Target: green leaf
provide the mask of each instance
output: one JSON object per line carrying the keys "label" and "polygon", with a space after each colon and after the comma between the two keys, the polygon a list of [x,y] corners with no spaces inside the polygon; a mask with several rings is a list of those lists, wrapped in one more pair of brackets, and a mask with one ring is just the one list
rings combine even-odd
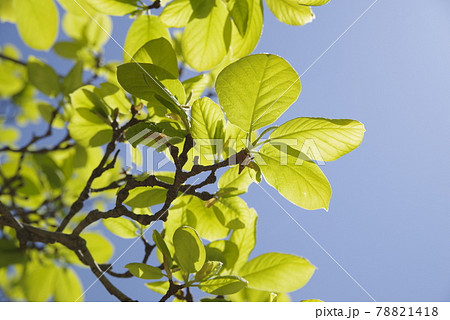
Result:
{"label": "green leaf", "polygon": [[165,262],[169,268],[172,267],[173,262],[171,253],[170,252],[164,240],[157,230],[154,230],[153,233],[152,237],[155,244],[164,256]]}
{"label": "green leaf", "polygon": [[148,264],[140,263],[130,263],[125,266],[125,268],[126,268],[136,277],[143,279],[159,279],[163,277],[164,276],[162,272],[159,268],[147,265]]}
{"label": "green leaf", "polygon": [[218,240],[210,243],[206,246],[207,260],[212,261],[219,261],[223,263],[223,270],[232,270],[239,256],[239,249],[235,243],[228,240]]}
{"label": "green leaf", "polygon": [[117,218],[103,219],[102,222],[107,229],[116,235],[122,238],[129,239],[136,238],[138,235],[138,227],[132,221],[122,217]]}
{"label": "green leaf", "polygon": [[165,202],[167,191],[167,189],[160,187],[138,187],[130,190],[129,195],[123,203],[133,208],[145,208]]}
{"label": "green leaf", "polygon": [[35,58],[31,56],[28,61],[27,66],[28,77],[31,84],[43,93],[54,98],[60,91],[59,77],[52,67]]}
{"label": "green leaf", "polygon": [[87,13],[92,16],[98,13],[95,9],[94,9],[89,5],[90,0],[76,0],[76,2],[73,0],[57,0],[60,5],[68,12],[81,16],[85,16],[86,14]]}
{"label": "green leaf", "polygon": [[241,277],[230,275],[227,276],[218,276],[202,282],[199,285],[199,289],[205,292],[216,295],[226,295],[235,293],[248,286],[248,282]]}
{"label": "green leaf", "polygon": [[177,114],[187,120],[186,113],[182,110],[181,105],[186,99],[184,89],[180,81],[170,73],[164,69],[155,65],[143,63],[139,64],[133,63],[127,63],[119,66],[117,72],[117,77],[120,84],[125,90],[139,98],[146,100],[149,105],[155,105],[167,108],[172,112]]}
{"label": "green leaf", "polygon": [[261,0],[247,0],[248,4],[248,18],[246,31],[244,35],[242,36],[239,31],[238,27],[234,24],[232,24],[232,33],[230,47],[229,51],[231,56],[231,60],[238,59],[246,56],[250,54],[255,48],[259,41],[262,32],[263,24],[263,9]]}
{"label": "green leaf", "polygon": [[112,257],[114,252],[114,248],[110,241],[101,235],[96,233],[85,233],[81,236],[87,241],[87,246],[91,253],[97,263],[105,263],[109,261]]}
{"label": "green leaf", "polygon": [[272,12],[280,21],[290,25],[302,25],[306,24],[310,22],[315,18],[314,14],[305,2],[315,2],[313,1],[284,0],[266,0],[267,5]]}
{"label": "green leaf", "polygon": [[247,223],[250,219],[250,214],[249,209],[245,201],[238,197],[228,197],[219,199],[212,207],[217,218],[224,226],[230,229],[238,229],[245,228]]}
{"label": "green leaf", "polygon": [[69,12],[64,16],[63,23],[63,30],[68,36],[79,41],[79,42],[98,49],[102,47],[110,38],[109,35],[112,31],[112,22],[110,17],[102,14],[97,14],[90,16],[86,14],[82,15],[77,15]]}
{"label": "green leaf", "polygon": [[218,184],[219,189],[216,194],[222,197],[231,197],[239,195],[247,192],[249,187],[256,179],[256,175],[255,171],[247,167],[243,169],[243,171],[239,174],[239,166],[235,165],[226,171],[219,179]]}
{"label": "green leaf", "polygon": [[326,4],[331,1],[329,0],[297,0],[298,4],[306,6],[321,6]]}
{"label": "green leaf", "polygon": [[57,37],[58,33],[59,17],[57,8],[53,0],[21,0],[13,2],[14,11],[16,19],[17,28],[22,39],[27,45],[36,50],[48,50],[53,44]]}
{"label": "green leaf", "polygon": [[232,0],[227,3],[232,18],[234,23],[236,26],[241,36],[244,36],[246,32],[249,19],[248,20],[249,12],[249,0]]}
{"label": "green leaf", "polygon": [[200,270],[205,262],[206,256],[205,249],[197,233],[193,228],[184,226],[186,227],[181,227],[176,230],[173,236],[173,242],[175,250],[176,259],[181,268],[187,273],[194,273]]}
{"label": "green leaf", "polygon": [[266,143],[259,151],[259,157],[254,159],[260,167],[264,177],[268,184],[278,190],[281,195],[293,203],[305,209],[312,210],[323,208],[328,210],[331,193],[331,187],[327,179],[319,167],[304,154],[287,147],[287,152],[281,152],[280,147],[276,147]]}
{"label": "green leaf", "polygon": [[73,270],[69,268],[57,268],[55,279],[54,300],[56,302],[73,302],[78,301],[82,302],[83,289],[79,278]]}
{"label": "green leaf", "polygon": [[154,281],[156,282],[146,283],[146,286],[151,290],[157,293],[162,294],[164,295],[169,289],[170,284],[169,283],[168,281]]}
{"label": "green leaf", "polygon": [[344,119],[306,118],[297,118],[287,122],[272,132],[269,138],[272,143],[279,142],[283,142],[283,139],[295,139],[296,143],[289,143],[289,146],[306,154],[313,160],[328,161],[335,160],[358,147],[362,141],[365,130],[364,125],[357,121]]}
{"label": "green leaf", "polygon": [[178,199],[175,206],[171,208],[168,221],[166,224],[166,232],[170,235],[173,229],[186,225],[195,229],[202,238],[212,241],[226,237],[230,230],[227,228],[218,220],[213,208],[206,207],[205,201],[193,196],[184,196]]}
{"label": "green leaf", "polygon": [[[12,96],[16,94],[21,92],[24,87],[26,79],[26,67],[17,64],[11,61],[1,59],[0,62],[0,96]],[[5,55],[12,58],[16,59],[20,59],[20,53],[16,47],[10,44],[6,44],[1,48],[1,52]]]}
{"label": "green leaf", "polygon": [[77,41],[60,41],[62,42],[57,42],[53,47],[53,49],[57,55],[67,59],[78,60],[81,53],[83,49],[83,43],[81,43]]}
{"label": "green leaf", "polygon": [[249,288],[277,292],[289,292],[294,291],[304,286],[309,280],[315,271],[315,267],[309,263],[309,261],[303,258],[288,254],[278,253],[266,253],[255,258],[246,263],[239,271],[239,275],[247,280]]}
{"label": "green leaf", "polygon": [[151,40],[143,46],[134,54],[133,58],[133,62],[140,63],[150,63],[158,66],[170,72],[174,76],[178,78],[179,74],[176,54],[170,42],[166,39],[161,37],[161,38]]}
{"label": "green leaf", "polygon": [[191,0],[174,0],[167,5],[163,10],[160,16],[162,22],[169,27],[182,28],[186,26],[194,11],[191,4]]}
{"label": "green leaf", "polygon": [[128,14],[136,10],[137,8],[137,4],[138,0],[89,0],[89,4],[96,10],[102,13],[110,15],[120,16]]}
{"label": "green leaf", "polygon": [[117,86],[113,84],[108,82],[103,82],[105,83],[101,83],[99,88],[94,88],[93,92],[104,101],[104,103],[112,109],[118,108],[120,113],[127,115],[129,115],[131,108],[131,104],[127,97],[126,97],[125,93],[122,89]]}
{"label": "green leaf", "polygon": [[159,17],[152,15],[150,16],[146,15],[142,15],[134,21],[129,30],[125,41],[123,58],[124,62],[129,62],[137,51],[145,44],[150,40],[157,39],[162,37],[170,41],[171,39],[169,32],[166,26],[160,21]]}
{"label": "green leaf", "polygon": [[228,11],[224,2],[220,0],[203,0],[200,4],[187,25],[184,30],[181,44],[183,55],[185,62],[197,71],[203,71],[211,69],[219,64],[227,54],[231,38],[231,24],[228,15]]}
{"label": "green leaf", "polygon": [[214,162],[222,152],[225,135],[224,126],[225,128],[225,119],[221,108],[209,98],[205,97],[195,101],[192,106],[191,117],[191,134],[195,142],[194,152],[195,156],[199,155],[199,164],[210,164]]}
{"label": "green leaf", "polygon": [[195,275],[194,281],[197,282],[207,279],[219,273],[223,265],[223,263],[219,261],[206,261],[202,268],[198,271]]}
{"label": "green leaf", "polygon": [[95,87],[91,86],[85,86],[78,89],[70,95],[71,102],[74,108],[74,112],[69,121],[68,129],[72,138],[84,146],[88,146],[93,147],[102,145],[110,141],[112,137],[112,127],[108,124],[109,122],[108,115],[110,111],[93,91]]}
{"label": "green leaf", "polygon": [[192,78],[190,78],[182,82],[183,85],[186,93],[186,97],[190,97],[190,100],[185,103],[189,103],[189,101],[194,101],[200,98],[207,86],[209,82],[209,77],[204,74],[200,74]]}
{"label": "green leaf", "polygon": [[272,123],[295,102],[299,95],[301,90],[300,81],[298,75],[292,67],[283,59],[275,55],[267,54],[258,54],[243,58],[231,64],[222,71],[217,78],[215,86],[219,101],[224,110],[229,121],[247,132],[260,128]]}
{"label": "green leaf", "polygon": [[299,302],[325,302],[319,299],[305,299],[307,300],[302,300]]}
{"label": "green leaf", "polygon": [[228,262],[226,267],[230,269],[238,272],[241,268],[247,261],[250,254],[253,250],[255,246],[256,242],[256,230],[257,214],[254,209],[250,209],[250,219],[246,224],[246,228],[234,230],[230,237],[230,241],[236,245],[239,253],[238,257],[233,265],[228,265]]}
{"label": "green leaf", "polygon": [[13,264],[22,263],[26,261],[26,257],[27,257],[24,251],[20,250],[20,248],[14,244],[14,242],[5,238],[1,239],[0,240],[0,268],[6,267]]}
{"label": "green leaf", "polygon": [[35,258],[33,261],[26,264],[23,276],[22,277],[21,282],[26,299],[31,302],[45,302],[51,297],[54,292],[55,284],[55,278],[57,270],[56,266],[50,261],[46,260],[42,262]]}
{"label": "green leaf", "polygon": [[14,11],[13,2],[15,0],[3,0],[1,1],[0,2],[0,22],[8,22],[15,23],[16,20]]}
{"label": "green leaf", "polygon": [[79,61],[74,66],[64,78],[62,84],[62,91],[64,95],[67,95],[71,93],[83,85],[82,79],[83,71],[83,63]]}
{"label": "green leaf", "polygon": [[284,293],[275,293],[268,291],[257,290],[248,288],[244,288],[244,289],[235,294],[227,296],[232,302],[273,302],[274,295],[276,295],[276,302],[289,302],[291,301],[288,294]]}

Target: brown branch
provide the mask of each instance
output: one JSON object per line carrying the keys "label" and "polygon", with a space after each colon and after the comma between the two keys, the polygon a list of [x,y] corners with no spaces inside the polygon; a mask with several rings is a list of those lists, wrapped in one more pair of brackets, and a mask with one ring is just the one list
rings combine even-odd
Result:
{"label": "brown branch", "polygon": [[27,63],[16,59],[5,55],[1,53],[0,54],[0,59],[2,59],[10,61],[23,66],[27,66]]}

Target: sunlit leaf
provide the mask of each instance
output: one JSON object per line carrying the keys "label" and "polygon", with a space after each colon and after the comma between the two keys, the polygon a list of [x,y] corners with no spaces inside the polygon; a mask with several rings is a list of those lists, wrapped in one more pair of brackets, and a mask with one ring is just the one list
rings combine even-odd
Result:
{"label": "sunlit leaf", "polygon": [[246,263],[239,271],[239,275],[245,278],[248,282],[248,287],[255,289],[278,292],[289,292],[294,291],[304,286],[309,280],[315,271],[315,267],[309,263],[309,261],[303,258],[292,255],[280,253],[266,253],[255,258]]}
{"label": "sunlit leaf", "polygon": [[205,262],[206,256],[205,249],[197,233],[193,228],[187,227],[179,227],[175,232],[173,236],[173,242],[175,250],[176,259],[182,269],[187,273],[193,273],[199,271],[202,267]]}
{"label": "sunlit leaf", "polygon": [[116,235],[122,238],[128,239],[135,238],[138,236],[137,231],[138,233],[138,228],[135,223],[132,222],[132,221],[122,217],[117,218],[103,219],[102,222],[107,229]]}
{"label": "sunlit leaf", "polygon": [[175,52],[170,43],[167,39],[162,37],[160,38],[151,40],[148,42],[135,53],[133,57],[133,62],[142,63],[150,63],[158,66],[168,71],[177,78],[179,74],[177,62],[177,58]]}
{"label": "sunlit leaf", "polygon": [[222,71],[217,78],[215,86],[220,104],[223,108],[229,121],[238,126],[246,132],[252,131],[272,123],[295,102],[300,93],[301,87],[298,75],[292,67],[283,59],[275,55],[267,54],[258,54],[243,58],[231,64]]}
{"label": "sunlit leaf", "polygon": [[143,279],[159,279],[163,277],[163,273],[162,272],[159,268],[147,265],[148,264],[140,263],[130,263],[125,266],[125,268],[126,268],[136,277]]}
{"label": "sunlit leaf", "polygon": [[38,50],[47,50],[52,46],[58,35],[58,29],[59,17],[57,8],[53,0],[20,0],[13,2],[14,12],[15,12],[16,22],[19,34],[25,43],[32,48]]}
{"label": "sunlit leaf", "polygon": [[246,287],[248,283],[246,280],[241,277],[231,275],[227,276],[218,276],[202,282],[199,285],[199,289],[208,293],[216,295],[226,295],[235,293],[242,289]]}
{"label": "sunlit leaf", "polygon": [[314,19],[314,14],[310,8],[301,1],[295,0],[266,0],[267,5],[272,12],[280,21],[290,25],[302,25],[306,24],[310,22]]}
{"label": "sunlit leaf", "polygon": [[83,301],[83,289],[81,281],[77,275],[72,269],[68,268],[62,268],[57,268],[55,280],[54,298],[55,302],[68,302]]}
{"label": "sunlit leaf", "polygon": [[60,89],[59,77],[52,67],[37,59],[31,56],[28,61],[27,65],[28,77],[31,84],[43,93],[49,96],[54,97],[59,93]]}

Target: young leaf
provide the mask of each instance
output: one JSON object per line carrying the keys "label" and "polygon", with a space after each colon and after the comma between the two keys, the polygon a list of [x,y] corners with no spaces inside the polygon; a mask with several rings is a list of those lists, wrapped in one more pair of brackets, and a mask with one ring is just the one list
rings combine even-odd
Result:
{"label": "young leaf", "polygon": [[133,62],[142,63],[150,63],[158,66],[166,70],[176,77],[178,77],[179,73],[176,54],[172,46],[168,40],[162,37],[160,38],[151,40],[143,46],[134,54],[133,58]]}
{"label": "young leaf", "polygon": [[57,269],[55,277],[54,302],[71,302],[79,301],[83,301],[82,294],[83,296],[83,290],[81,282],[79,278],[75,272],[70,268],[61,267]]}
{"label": "young leaf", "polygon": [[167,5],[163,10],[160,16],[162,22],[169,27],[182,28],[186,26],[194,11],[191,4],[191,0],[174,0]]}
{"label": "young leaf", "polygon": [[277,302],[289,302],[291,301],[288,294],[285,293],[275,293],[268,291],[257,290],[248,288],[245,288],[235,294],[226,297],[233,302],[270,302],[272,295],[276,294],[276,298]]}
{"label": "young leaf", "polygon": [[211,69],[219,64],[227,54],[231,36],[231,24],[228,15],[228,11],[224,2],[220,0],[202,0],[196,11],[195,9],[191,18],[184,31],[181,44],[184,59],[191,67],[198,71],[203,71]]}
{"label": "young leaf", "polygon": [[267,54],[258,54],[243,58],[231,64],[222,71],[217,78],[215,86],[220,104],[223,108],[229,121],[243,130],[249,132],[272,123],[295,102],[300,93],[301,87],[298,75],[292,67],[283,59],[275,55]]}
{"label": "young leaf", "polygon": [[83,63],[79,60],[64,78],[61,86],[63,94],[67,95],[71,93],[83,85],[82,79],[83,71]]}
{"label": "young leaf", "polygon": [[150,40],[157,39],[163,37],[170,41],[171,39],[169,32],[167,28],[161,21],[158,16],[152,15],[142,15],[136,19],[131,26],[126,37],[124,48],[123,60],[126,62],[132,61],[132,58],[137,51],[145,44]]}
{"label": "young leaf", "polygon": [[1,239],[0,240],[0,268],[6,267],[17,263],[23,263],[25,262],[27,257],[24,251],[20,250],[20,248],[14,244],[14,242],[9,240],[5,238]]}
{"label": "young leaf", "polygon": [[57,268],[52,262],[47,260],[43,261],[40,261],[35,258],[30,262],[25,265],[25,269],[21,281],[25,295],[26,299],[31,302],[45,302],[53,295],[55,286],[55,279]]}
{"label": "young leaf", "polygon": [[178,115],[187,121],[187,117],[184,110],[180,107],[186,99],[184,89],[180,81],[173,75],[164,69],[155,65],[143,63],[138,64],[134,63],[127,63],[118,66],[117,73],[117,78],[120,84],[125,90],[139,98],[146,100],[149,105],[156,105],[167,108],[173,113]]}
{"label": "young leaf", "polygon": [[99,234],[95,233],[83,233],[82,237],[86,240],[88,248],[97,263],[105,263],[109,261],[112,257],[114,252],[114,247],[107,238]]}
{"label": "young leaf", "polygon": [[250,219],[246,224],[246,228],[234,230],[230,237],[230,241],[236,245],[238,249],[239,255],[234,264],[235,265],[229,265],[227,259],[227,268],[235,271],[239,271],[242,266],[246,263],[250,254],[253,250],[255,246],[256,242],[256,230],[257,214],[254,209],[250,209]]}
{"label": "young leaf", "polygon": [[207,86],[209,81],[209,77],[203,73],[192,78],[190,78],[182,82],[183,85],[185,89],[186,95],[188,97],[190,97],[190,100],[185,103],[188,103],[194,101],[201,97],[202,93],[203,93]]}
{"label": "young leaf", "polygon": [[290,25],[303,25],[313,21],[315,16],[311,9],[306,5],[300,3],[303,1],[293,0],[266,0],[267,5],[272,12],[280,21]]}
{"label": "young leaf", "polygon": [[255,258],[247,262],[239,271],[239,275],[248,281],[248,287],[261,290],[279,292],[289,292],[294,291],[304,286],[309,280],[315,271],[315,267],[303,258],[288,254],[278,253],[266,253]]}
{"label": "young leaf", "polygon": [[53,44],[57,37],[58,33],[59,16],[57,8],[53,0],[21,0],[13,2],[13,6],[18,30],[21,37],[26,44],[32,48],[38,50],[48,50]]}
{"label": "young leaf", "polygon": [[239,256],[239,250],[236,244],[229,240],[218,240],[210,243],[206,246],[207,260],[212,261],[216,260],[223,263],[223,267],[222,269],[231,271],[237,260]]}
{"label": "young leaf", "polygon": [[250,216],[249,209],[245,201],[238,197],[228,197],[219,199],[212,207],[217,218],[224,226],[230,229],[240,229],[246,227],[246,223],[250,220]]}
{"label": "young leaf", "polygon": [[164,295],[168,290],[170,285],[168,281],[154,281],[156,282],[146,283],[146,286],[151,290],[157,293],[162,294]]}
{"label": "young leaf", "polygon": [[249,0],[232,0],[227,3],[232,18],[234,23],[236,26],[241,36],[244,36],[246,32],[249,19],[248,20],[249,12]]}
{"label": "young leaf", "polygon": [[194,281],[198,282],[211,277],[217,274],[221,269],[223,265],[223,263],[219,261],[206,261],[202,268],[198,271],[195,275]]}
{"label": "young leaf", "polygon": [[166,198],[167,190],[161,187],[154,186],[156,187],[139,187],[135,188],[130,191],[128,197],[123,203],[133,208],[146,208],[157,204],[164,203]]}
{"label": "young leaf", "polygon": [[323,208],[328,211],[330,198],[332,193],[330,184],[325,176],[318,166],[302,153],[287,147],[287,152],[282,152],[280,147],[276,147],[270,144],[265,144],[258,153],[260,155],[254,159],[259,166],[267,183],[279,191],[280,194],[293,203],[305,209],[312,210]]}
{"label": "young leaf", "polygon": [[225,125],[225,119],[222,111],[218,105],[214,103],[211,99],[205,97],[193,102],[191,114],[191,133],[193,138],[196,143],[195,150],[195,154],[199,156],[199,163],[204,164],[213,163],[217,156],[221,151],[223,147],[223,141],[225,137],[224,127]]}
{"label": "young leaf", "polygon": [[101,83],[99,88],[94,88],[93,92],[104,101],[107,106],[112,109],[118,108],[120,113],[127,115],[130,115],[131,104],[127,97],[126,97],[125,93],[122,89],[117,86],[113,84],[108,82],[103,82],[105,83]]}
{"label": "young leaf", "polygon": [[31,56],[28,61],[27,65],[28,77],[31,84],[43,93],[49,96],[54,97],[59,93],[60,89],[59,79],[58,76],[52,67]]}
{"label": "young leaf", "polygon": [[239,195],[247,192],[249,187],[256,179],[256,175],[255,171],[249,168],[245,168],[239,175],[239,166],[235,165],[226,171],[220,178],[218,182],[219,189],[216,193],[222,197],[231,197]]}
{"label": "young leaf", "polygon": [[254,50],[256,46],[259,41],[262,31],[263,25],[263,10],[262,1],[258,0],[246,0],[248,3],[248,10],[247,27],[244,35],[241,35],[238,27],[234,24],[232,24],[232,33],[230,46],[229,53],[230,57],[230,61],[244,57],[250,54]]}
{"label": "young leaf", "polygon": [[313,148],[310,158],[314,160],[330,161],[335,160],[358,147],[362,141],[365,130],[364,125],[359,122],[354,120],[342,119],[306,118],[296,118],[285,123],[275,130],[269,137],[272,142],[283,142],[283,139],[296,139],[298,144],[289,144],[289,146],[308,155],[308,149]]}
{"label": "young leaf", "polygon": [[199,289],[205,292],[216,295],[226,295],[235,293],[246,287],[249,283],[244,278],[237,276],[229,275],[227,276],[218,276],[202,282],[199,285]]}
{"label": "young leaf", "polygon": [[175,250],[176,259],[182,269],[187,273],[194,273],[200,270],[205,262],[206,256],[205,249],[197,233],[193,228],[189,227],[179,227],[175,232],[173,236],[173,242]]}
{"label": "young leaf", "polygon": [[321,6],[326,4],[331,1],[329,0],[297,0],[297,3],[301,5],[308,6]]}
{"label": "young leaf", "polygon": [[169,268],[171,267],[173,263],[172,256],[164,240],[157,230],[154,230],[153,233],[152,237],[154,242],[157,247],[161,252],[162,253]]}
{"label": "young leaf", "polygon": [[107,229],[116,235],[122,238],[129,239],[136,238],[138,235],[138,228],[132,221],[122,217],[117,218],[103,219],[102,222]]}
{"label": "young leaf", "polygon": [[137,8],[137,4],[138,0],[89,0],[89,4],[96,10],[102,13],[110,15],[120,16],[128,14],[136,10]]}
{"label": "young leaf", "polygon": [[148,264],[140,263],[130,263],[125,266],[125,268],[127,268],[133,275],[134,276],[143,279],[159,279],[163,277],[164,276],[162,272],[159,268],[147,265]]}

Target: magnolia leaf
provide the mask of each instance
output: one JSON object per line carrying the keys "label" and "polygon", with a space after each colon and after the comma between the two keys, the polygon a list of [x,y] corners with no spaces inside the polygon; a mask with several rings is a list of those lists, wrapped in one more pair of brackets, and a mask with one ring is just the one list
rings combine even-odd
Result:
{"label": "magnolia leaf", "polygon": [[166,70],[176,77],[178,77],[179,73],[176,54],[172,46],[169,41],[165,38],[161,37],[161,38],[151,40],[143,46],[134,54],[133,58],[133,62],[140,63],[150,63],[158,66]]}
{"label": "magnolia leaf", "polygon": [[171,39],[169,32],[167,28],[161,21],[158,16],[150,15],[142,15],[136,19],[131,26],[126,37],[124,48],[123,60],[126,62],[132,61],[132,58],[137,51],[150,40],[157,39],[163,37],[170,41]]}
{"label": "magnolia leaf", "polygon": [[[345,119],[304,118],[296,118],[285,123],[272,132],[269,138],[272,143],[286,141],[289,146],[306,154],[313,160],[328,161],[335,160],[358,147],[362,141],[365,130],[364,125],[357,121]],[[295,139],[297,143],[289,143],[289,139]]]}
{"label": "magnolia leaf", "polygon": [[136,238],[138,235],[138,227],[132,221],[122,217],[117,218],[103,219],[102,222],[107,229],[116,235],[122,238],[129,239]]}
{"label": "magnolia leaf", "polygon": [[310,22],[315,18],[314,14],[310,8],[302,2],[312,2],[314,1],[284,0],[266,0],[267,5],[272,12],[280,21],[290,25],[302,25],[306,24]]}
{"label": "magnolia leaf", "polygon": [[278,253],[266,253],[255,258],[247,262],[239,271],[239,275],[245,278],[248,282],[248,288],[278,292],[289,292],[294,291],[304,286],[309,280],[315,271],[315,267],[307,260],[303,258],[288,254]]}
{"label": "magnolia leaf", "polygon": [[227,276],[218,276],[202,282],[199,285],[199,289],[205,292],[216,295],[226,295],[235,293],[246,287],[248,283],[244,278],[237,276],[229,275]]}
{"label": "magnolia leaf", "polygon": [[194,11],[191,4],[191,0],[174,0],[167,5],[163,10],[160,16],[162,22],[169,27],[182,28],[186,26]]}
{"label": "magnolia leaf", "polygon": [[120,16],[128,14],[136,10],[137,6],[138,0],[89,0],[89,4],[96,10],[104,14]]}
{"label": "magnolia leaf", "polygon": [[250,217],[246,224],[246,228],[234,230],[230,237],[230,241],[236,245],[239,253],[238,257],[233,265],[228,265],[227,263],[227,268],[235,271],[239,271],[242,266],[246,263],[250,254],[253,250],[255,246],[256,242],[256,230],[257,214],[254,209],[249,209]]}
{"label": "magnolia leaf", "polygon": [[243,130],[249,132],[272,123],[295,102],[300,93],[301,87],[298,75],[292,67],[285,60],[278,56],[269,54],[256,54],[241,59],[231,64],[227,67],[218,75],[215,86],[220,104],[223,108],[229,121]]}
{"label": "magnolia leaf", "polygon": [[54,97],[59,93],[60,89],[59,77],[52,67],[35,58],[31,56],[28,61],[27,65],[28,77],[31,84],[43,93],[49,96]]}
{"label": "magnolia leaf", "polygon": [[53,0],[20,0],[13,2],[13,6],[18,30],[20,36],[27,45],[36,50],[48,50],[53,44],[57,37],[58,33],[59,17],[57,8]]}
{"label": "magnolia leaf", "polygon": [[276,147],[270,144],[265,144],[260,150],[255,160],[259,166],[267,183],[279,191],[280,194],[293,203],[305,209],[312,210],[323,208],[328,211],[330,198],[332,193],[330,184],[325,176],[318,166],[302,153],[288,147],[285,148],[287,152],[282,152],[282,146]]}
{"label": "magnolia leaf", "polygon": [[55,279],[54,300],[56,302],[70,302],[83,301],[83,289],[81,281],[75,272],[70,268],[64,268],[60,267],[62,268],[57,268]]}
{"label": "magnolia leaf", "polygon": [[162,272],[159,268],[147,265],[148,264],[140,263],[130,263],[125,266],[125,268],[127,268],[133,275],[134,276],[143,279],[159,279],[163,277],[164,276]]}
{"label": "magnolia leaf", "polygon": [[211,69],[219,64],[227,54],[230,43],[231,35],[231,24],[228,15],[228,11],[224,2],[220,0],[203,0],[196,11],[195,10],[184,31],[181,43],[184,61],[197,71],[203,71]]}
{"label": "magnolia leaf", "polygon": [[180,267],[187,273],[194,273],[200,270],[205,262],[206,256],[205,249],[197,233],[193,228],[184,226],[186,227],[181,227],[176,230],[173,236],[173,244],[175,249],[176,259]]}
{"label": "magnolia leaf", "polygon": [[99,234],[95,233],[83,233],[82,237],[86,240],[88,248],[97,263],[105,263],[109,261],[112,257],[114,252],[114,247],[107,238]]}

